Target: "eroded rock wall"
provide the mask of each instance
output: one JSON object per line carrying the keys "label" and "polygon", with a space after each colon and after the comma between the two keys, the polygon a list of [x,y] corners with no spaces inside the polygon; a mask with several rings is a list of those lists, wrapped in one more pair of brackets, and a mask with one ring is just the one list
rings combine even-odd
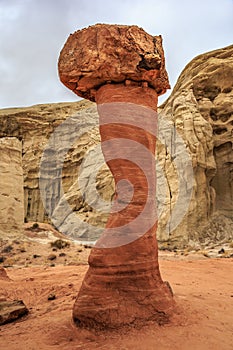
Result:
{"label": "eroded rock wall", "polygon": [[[169,98],[160,108],[159,124],[160,130],[157,145],[158,157],[157,177],[158,181],[157,194],[160,216],[157,234],[161,245],[180,246],[200,240],[208,236],[208,240],[231,239],[232,235],[233,200],[232,179],[233,155],[232,151],[233,137],[233,46],[225,48],[201,55],[190,62],[181,74]],[[79,236],[87,240],[98,237],[107,220],[109,203],[114,192],[111,174],[104,164],[99,145],[98,117],[96,108],[91,102],[81,101],[82,102],[41,105],[25,108],[0,110],[0,138],[15,137],[22,142],[22,160],[24,176],[24,208],[26,220],[42,222],[49,220],[41,199],[39,187],[39,167],[42,153],[47,146],[49,139],[56,129],[66,121],[59,138],[59,134],[50,150],[56,149],[56,156],[51,163],[51,154],[47,153],[46,178],[46,188],[50,205],[49,210],[57,227],[74,237]],[[184,215],[176,228],[169,223],[179,195],[184,195],[193,188],[191,201],[181,202]],[[184,146],[190,156],[193,172],[193,183],[190,182],[190,175],[186,170],[185,159],[181,158]],[[105,212],[98,211],[98,194],[100,199],[106,200]],[[179,188],[178,169],[185,185]],[[64,155],[64,161],[61,174],[59,170],[60,162]],[[92,179],[91,175],[95,175],[94,188]],[[79,180],[80,170],[82,174],[81,184]],[[63,146],[66,140],[72,142]],[[77,216],[80,222],[77,226]],[[180,162],[175,162],[179,158]]]}
{"label": "eroded rock wall", "polygon": [[[233,219],[233,189],[232,180],[233,156],[233,45],[225,48],[210,52],[194,58],[183,70],[171,95],[165,103],[160,107],[161,119],[163,115],[170,120],[175,129],[181,136],[189,152],[192,161],[194,176],[194,183],[191,201],[187,205],[187,212],[179,226],[169,235],[172,242],[182,242],[199,239],[206,234],[205,230],[214,211]],[[172,159],[167,159],[161,155],[165,152],[162,144],[158,157],[164,171],[167,175],[167,185],[171,190],[166,213],[160,222],[159,237],[163,241],[166,224],[170,214],[169,209],[175,204],[179,190],[176,179],[175,172],[167,170],[172,166]],[[169,141],[176,144],[176,137]],[[213,232],[212,236],[216,238],[216,232]],[[219,221],[222,216],[218,214]],[[229,234],[225,232],[228,238]]]}
{"label": "eroded rock wall", "polygon": [[[22,158],[24,178],[24,212],[25,220],[42,222],[48,220],[41,199],[39,187],[39,171],[41,156],[47,144],[50,137],[56,128],[66,120],[68,116],[75,116],[77,111],[87,107],[86,102],[69,103],[41,105],[25,108],[16,108],[0,110],[0,138],[9,137],[14,137],[22,141]],[[79,147],[71,149],[65,160],[63,168],[63,186],[65,191],[70,188],[77,174],[77,165],[81,162],[87,143],[84,135]],[[73,123],[77,127],[72,129],[72,121],[64,131],[65,135],[71,135],[76,142],[75,131],[83,127],[89,121],[85,120],[80,120],[80,124],[77,124],[77,118]],[[52,191],[54,197],[59,197],[61,188],[54,188]],[[58,170],[56,161],[51,165],[54,174]],[[59,150],[59,143],[57,147]]]}
{"label": "eroded rock wall", "polygon": [[14,137],[5,137],[0,139],[0,235],[1,237],[5,235],[13,237],[22,232],[22,230],[24,219],[24,206],[23,183],[22,153],[22,142]]}
{"label": "eroded rock wall", "polygon": [[[0,109],[0,141],[9,136],[20,140],[24,182],[24,221],[51,222],[50,217],[53,216],[53,222],[59,229],[73,237],[80,236],[87,240],[98,236],[85,226],[86,220],[97,227],[97,234],[101,234],[98,227],[104,227],[109,213],[91,209],[96,199],[90,187],[90,173],[96,168],[97,179],[97,190],[103,198],[109,202],[113,194],[113,180],[103,160],[100,148],[95,153],[91,152],[100,142],[98,126],[98,116],[96,107],[93,103],[86,101],[81,102],[40,105],[24,108]],[[83,183],[81,189],[78,178],[81,166],[85,157],[88,157],[88,162],[82,168]],[[44,204],[41,197],[39,179],[41,179],[41,185],[45,184],[45,189],[47,193]],[[43,151],[48,161],[44,163],[43,174],[39,174]],[[79,223],[72,221],[70,210],[78,213]],[[88,199],[82,194],[88,192]],[[47,213],[43,204],[47,205]],[[69,204],[64,208],[64,202]],[[101,170],[97,168],[100,164]]]}

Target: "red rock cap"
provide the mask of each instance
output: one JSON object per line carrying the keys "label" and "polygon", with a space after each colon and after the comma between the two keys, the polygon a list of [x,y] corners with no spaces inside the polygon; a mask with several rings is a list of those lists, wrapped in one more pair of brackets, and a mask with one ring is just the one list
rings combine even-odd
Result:
{"label": "red rock cap", "polygon": [[165,68],[164,52],[162,46],[162,37],[150,35],[137,26],[98,24],[77,31],[69,36],[60,54],[58,65],[61,82],[76,94],[95,102],[95,92],[101,86],[107,83],[117,84],[129,81],[138,82],[146,82],[148,86],[156,90],[158,95],[165,93],[170,86]]}

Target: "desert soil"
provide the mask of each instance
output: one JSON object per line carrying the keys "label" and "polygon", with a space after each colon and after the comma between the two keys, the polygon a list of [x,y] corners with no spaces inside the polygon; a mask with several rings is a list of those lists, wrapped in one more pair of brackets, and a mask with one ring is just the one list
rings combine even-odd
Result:
{"label": "desert soil", "polygon": [[[87,350],[98,349],[111,350],[115,349],[126,350],[130,349],[139,350],[169,349],[178,350],[231,350],[233,346],[233,258],[227,258],[211,259],[206,257],[194,256],[180,257],[171,253],[162,253],[160,260],[160,266],[163,279],[169,281],[172,287],[177,305],[177,310],[170,324],[161,326],[151,323],[147,324],[141,329],[132,328],[118,331],[107,331],[99,333],[77,328],[72,322],[72,307],[88,265],[84,262],[80,265],[72,265],[58,264],[54,266],[22,266],[5,268],[10,280],[2,278],[0,282],[0,298],[5,299],[22,299],[29,309],[29,314],[16,322],[0,326],[0,350],[7,350],[73,350],[80,349]],[[47,300],[52,294],[56,298],[53,300]]]}
{"label": "desert soil", "polygon": [[169,324],[161,326],[153,323],[147,323],[142,329],[130,328],[112,331],[96,332],[77,328],[72,322],[72,308],[83,279],[88,267],[87,261],[90,251],[90,246],[70,242],[52,227],[47,224],[34,225],[29,223],[25,225],[24,240],[20,237],[1,239],[0,244],[0,268],[4,268],[9,278],[0,273],[0,300],[23,300],[29,310],[29,314],[15,322],[0,326],[0,350],[92,350],[96,349],[111,350],[156,350],[233,350],[233,242],[226,244],[195,251],[187,250],[173,252],[169,251],[159,251],[160,267],[163,279],[169,281],[177,304],[177,308],[173,318]]}

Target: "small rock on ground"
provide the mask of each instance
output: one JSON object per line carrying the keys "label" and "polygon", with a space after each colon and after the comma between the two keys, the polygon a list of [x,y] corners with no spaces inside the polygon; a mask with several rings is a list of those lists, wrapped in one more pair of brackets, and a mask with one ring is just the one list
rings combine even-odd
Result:
{"label": "small rock on ground", "polygon": [[25,315],[29,312],[22,300],[17,300],[13,301],[0,301],[0,325],[16,321],[16,320]]}

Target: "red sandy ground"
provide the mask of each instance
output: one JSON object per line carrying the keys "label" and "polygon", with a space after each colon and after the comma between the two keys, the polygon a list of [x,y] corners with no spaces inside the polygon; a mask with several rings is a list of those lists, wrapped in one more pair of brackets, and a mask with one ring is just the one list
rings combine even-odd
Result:
{"label": "red sandy ground", "polygon": [[[152,323],[146,325],[141,329],[128,329],[119,331],[96,333],[76,328],[72,323],[71,313],[75,298],[88,266],[76,266],[36,267],[8,268],[7,272],[12,281],[0,280],[0,294],[8,299],[23,299],[30,311],[29,315],[14,323],[1,326],[0,331],[0,350],[74,350],[78,349],[89,350],[95,349],[112,350],[118,349],[123,350],[131,349],[138,350],[209,350],[233,350],[233,259],[190,259],[184,260],[161,260],[160,265],[163,279],[169,281],[173,289],[177,303],[177,312],[169,325],[159,326]],[[56,299],[49,301],[47,296],[52,293],[56,295]]]}

